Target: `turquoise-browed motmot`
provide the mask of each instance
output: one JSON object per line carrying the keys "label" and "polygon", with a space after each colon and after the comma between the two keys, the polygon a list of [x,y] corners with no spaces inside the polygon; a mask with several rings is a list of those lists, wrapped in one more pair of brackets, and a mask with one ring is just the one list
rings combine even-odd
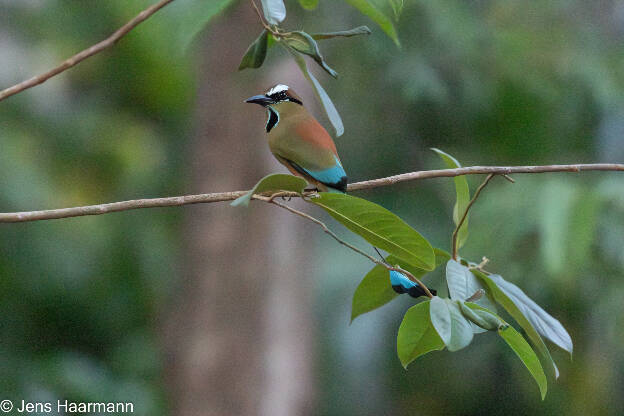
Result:
{"label": "turquoise-browed motmot", "polygon": [[[336,146],[328,133],[312,115],[305,108],[299,96],[286,85],[279,84],[269,89],[265,94],[253,96],[244,102],[258,104],[266,108],[268,117],[266,125],[270,150],[280,163],[286,166],[293,175],[302,177],[322,191],[333,191],[346,192],[347,184],[347,177],[337,153]],[[413,297],[425,296],[425,292],[418,284],[413,282],[406,276],[392,269],[390,273],[390,283],[394,291],[398,293],[407,293]],[[437,291],[430,289],[431,293],[435,295]]]}
{"label": "turquoise-browed motmot", "polygon": [[346,192],[347,184],[347,177],[337,153],[336,146],[328,133],[322,126],[307,110],[303,105],[302,100],[287,85],[279,84],[270,89],[264,94],[251,97],[244,102],[259,104],[267,109],[268,119],[266,125],[270,150],[280,163],[286,166],[293,175],[302,177],[322,191],[333,191]]}

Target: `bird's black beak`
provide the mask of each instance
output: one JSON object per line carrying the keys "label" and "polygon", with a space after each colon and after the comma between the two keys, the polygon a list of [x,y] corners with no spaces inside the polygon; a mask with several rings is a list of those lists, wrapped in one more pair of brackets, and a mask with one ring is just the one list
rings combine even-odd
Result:
{"label": "bird's black beak", "polygon": [[265,107],[268,105],[272,104],[275,102],[273,100],[265,95],[257,95],[249,98],[244,101],[247,103],[253,103],[261,105]]}

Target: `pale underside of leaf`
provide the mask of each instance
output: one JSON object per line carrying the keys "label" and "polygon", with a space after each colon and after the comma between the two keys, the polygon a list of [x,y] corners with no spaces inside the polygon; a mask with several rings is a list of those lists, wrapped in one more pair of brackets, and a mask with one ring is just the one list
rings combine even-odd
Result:
{"label": "pale underside of leaf", "polygon": [[501,290],[495,282],[482,272],[473,269],[471,272],[485,283],[495,301],[505,309],[518,323],[522,327],[533,344],[537,349],[541,357],[549,366],[552,370],[555,378],[559,378],[559,371],[548,349],[540,335],[528,319],[513,301],[507,296],[505,292]]}
{"label": "pale underside of leaf", "polygon": [[[471,273],[469,268],[452,259],[448,261],[446,268],[446,277],[451,299],[460,301],[464,301],[471,297],[479,290],[483,290],[485,293],[482,297],[473,302],[491,310],[496,311],[495,304],[488,294],[485,286]],[[473,330],[477,333],[485,332],[485,330],[473,324]]]}
{"label": "pale underside of leaf", "polygon": [[269,24],[276,25],[280,23],[285,19],[286,15],[286,9],[283,0],[261,0],[262,4],[263,12],[265,18]]}
{"label": "pale underside of leaf", "polygon": [[335,106],[329,96],[319,82],[309,70],[303,57],[297,52],[288,46],[288,50],[290,51],[303,74],[313,86],[316,94],[320,101],[331,123],[335,130],[336,137],[340,137],[344,132],[344,126],[341,118]]}
{"label": "pale underside of leaf", "polygon": [[570,336],[561,323],[549,314],[523,292],[519,287],[512,283],[507,281],[499,275],[490,275],[489,277],[516,305],[524,315],[531,323],[540,335],[548,339],[571,354],[573,350],[573,344]]}
{"label": "pale underside of leaf", "polygon": [[473,338],[473,329],[471,324],[463,315],[460,310],[458,305],[449,299],[444,299],[434,296],[430,305],[430,313],[431,321],[438,334],[450,351],[457,351],[469,345]]}
{"label": "pale underside of leaf", "polygon": [[309,56],[313,58],[317,64],[333,77],[336,78],[337,74],[326,62],[320,52],[318,45],[312,36],[302,31],[295,31],[283,36],[283,40],[292,48],[299,52]]}

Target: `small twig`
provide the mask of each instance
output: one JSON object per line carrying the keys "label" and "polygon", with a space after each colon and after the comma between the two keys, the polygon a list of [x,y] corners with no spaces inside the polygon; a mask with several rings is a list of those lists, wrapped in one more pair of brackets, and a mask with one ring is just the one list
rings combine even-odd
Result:
{"label": "small twig", "polygon": [[144,10],[116,31],[108,38],[82,51],[66,60],[60,65],[53,69],[43,74],[31,78],[6,89],[0,91],[0,101],[40,84],[74,66],[86,59],[112,46],[119,40],[141,23],[147,19],[159,10],[174,0],[162,0],[157,3]]}
{"label": "small twig", "polygon": [[261,25],[278,40],[282,37],[290,35],[293,32],[280,31],[279,27],[275,26],[276,27],[271,27],[265,20],[254,0],[250,0],[251,3],[255,11],[259,18]]}
{"label": "small twig", "polygon": [[259,18],[261,25],[269,32],[274,35],[278,35],[277,34],[268,24],[264,19],[261,12],[260,11],[254,0],[250,0],[251,3],[255,11]]}
{"label": "small twig", "polygon": [[489,262],[489,259],[487,257],[483,256],[482,259],[482,261],[478,264],[476,268],[480,270],[484,268]]}
{"label": "small twig", "polygon": [[490,173],[486,178],[482,184],[478,187],[473,197],[468,204],[452,235],[452,258],[457,262],[457,241],[458,233],[461,227],[465,221],[467,217],[469,211],[473,204],[475,203],[481,192],[489,182],[496,174]]}
{"label": "small twig", "polygon": [[361,255],[367,258],[374,263],[384,266],[390,271],[396,271],[405,275],[412,281],[416,283],[421,287],[428,297],[432,298],[433,296],[427,286],[421,281],[408,271],[401,268],[389,265],[383,261],[378,260],[362,250],[341,239],[321,221],[310,215],[289,206],[276,201],[268,197],[258,196],[257,199],[276,205],[308,220],[313,222],[321,227],[323,231],[329,235],[341,244]]}
{"label": "small twig", "polygon": [[[85,206],[55,209],[31,211],[0,213],[0,223],[14,223],[77,217],[91,215],[97,215],[146,208],[181,206],[195,204],[231,201],[247,193],[248,191],[224,192],[157,198],[139,199]],[[347,190],[349,192],[388,186],[403,182],[425,179],[449,177],[477,174],[537,173],[554,172],[607,171],[624,171],[624,164],[580,164],[576,165],[519,166],[513,167],[479,166],[450,169],[409,172],[398,175],[349,184]],[[298,193],[293,192],[283,196],[294,197],[301,197]],[[303,197],[310,196],[313,192],[303,192]]]}
{"label": "small twig", "polygon": [[378,248],[373,246],[374,249],[382,260],[382,261],[386,261],[385,260],[383,256],[379,250],[377,249]]}
{"label": "small twig", "polygon": [[279,191],[281,192],[277,192],[267,195],[267,196],[269,199],[270,200],[280,197],[283,199],[284,199],[287,197],[291,198],[291,196],[292,192],[288,191]]}

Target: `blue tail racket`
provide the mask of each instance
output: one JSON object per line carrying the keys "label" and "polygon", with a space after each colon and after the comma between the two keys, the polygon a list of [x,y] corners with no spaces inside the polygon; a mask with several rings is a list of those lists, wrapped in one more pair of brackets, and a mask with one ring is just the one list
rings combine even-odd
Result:
{"label": "blue tail racket", "polygon": [[[408,277],[398,271],[390,270],[390,282],[394,291],[400,294],[406,293],[415,298],[422,296],[426,296],[425,291],[416,283],[411,281]],[[429,291],[435,296],[437,292],[434,290],[429,288]]]}

